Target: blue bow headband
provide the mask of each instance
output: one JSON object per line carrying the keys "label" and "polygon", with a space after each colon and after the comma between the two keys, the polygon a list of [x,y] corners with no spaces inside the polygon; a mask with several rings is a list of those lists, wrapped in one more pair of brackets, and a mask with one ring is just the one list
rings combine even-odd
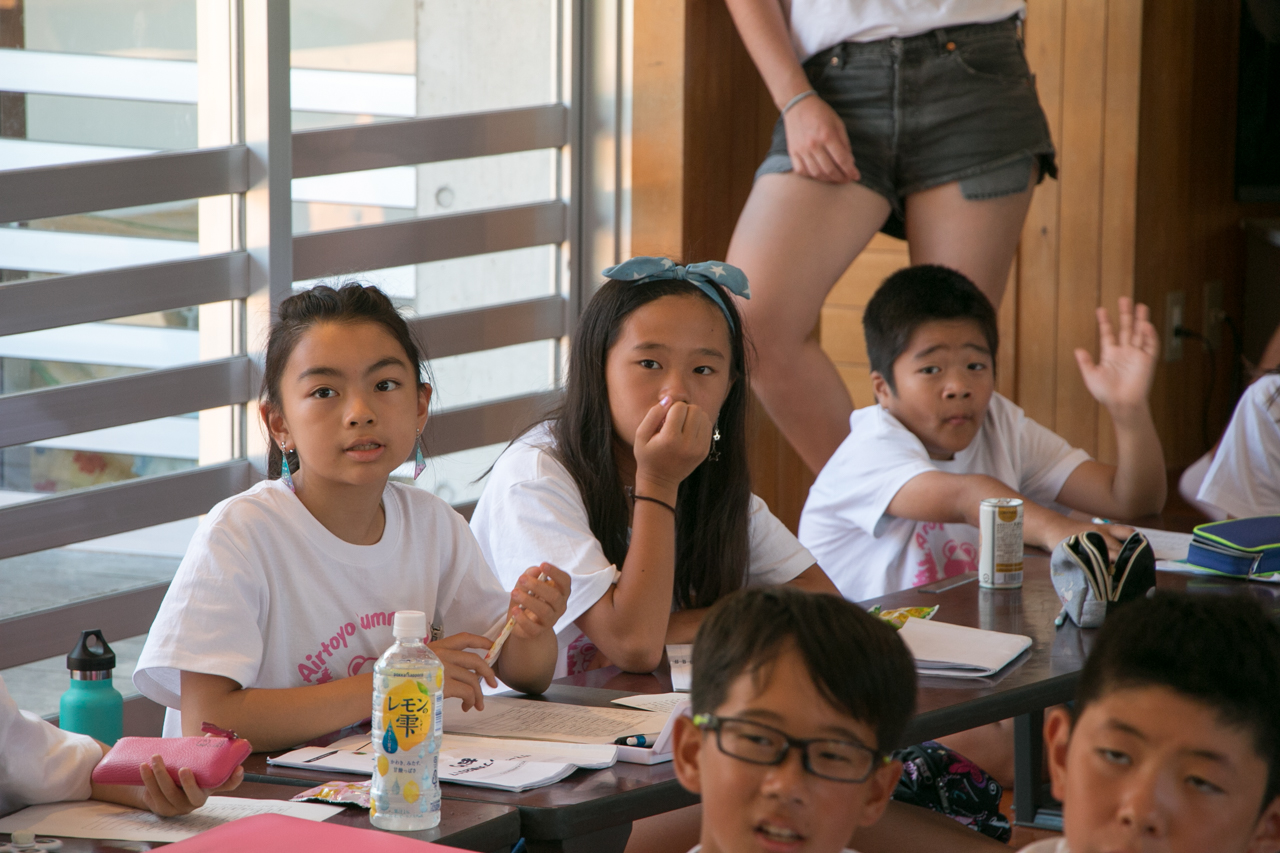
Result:
{"label": "blue bow headband", "polygon": [[615,266],[605,269],[602,274],[607,278],[639,284],[659,280],[681,280],[688,281],[710,297],[721,309],[733,330],[734,322],[719,290],[712,283],[718,284],[741,298],[750,299],[749,285],[745,274],[737,267],[721,262],[704,262],[682,266],[665,257],[636,257]]}

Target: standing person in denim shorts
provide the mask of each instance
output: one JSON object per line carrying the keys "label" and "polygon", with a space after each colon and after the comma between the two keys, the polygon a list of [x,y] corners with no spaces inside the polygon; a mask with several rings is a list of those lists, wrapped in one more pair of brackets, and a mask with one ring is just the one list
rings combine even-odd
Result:
{"label": "standing person in denim shorts", "polygon": [[879,229],[907,239],[912,264],[942,264],[963,272],[999,307],[1034,186],[1047,175],[1056,177],[1054,148],[1023,51],[1018,24],[1026,9],[1023,0],[726,0],[737,28],[782,115],[734,234],[727,259],[749,275],[753,299],[738,304],[758,350],[752,385],[771,416],[811,470],[819,471],[849,431],[852,401],[835,367],[810,334],[830,289]]}

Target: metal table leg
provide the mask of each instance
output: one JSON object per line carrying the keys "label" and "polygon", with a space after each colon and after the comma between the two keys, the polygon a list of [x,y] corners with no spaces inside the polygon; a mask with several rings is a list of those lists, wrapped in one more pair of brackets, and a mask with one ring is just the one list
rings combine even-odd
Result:
{"label": "metal table leg", "polygon": [[1052,799],[1046,785],[1042,782],[1044,765],[1044,745],[1043,741],[1044,713],[1042,709],[1031,713],[1015,717],[1014,739],[1015,761],[1014,807],[1017,825],[1061,831],[1062,827],[1062,816],[1061,805]]}

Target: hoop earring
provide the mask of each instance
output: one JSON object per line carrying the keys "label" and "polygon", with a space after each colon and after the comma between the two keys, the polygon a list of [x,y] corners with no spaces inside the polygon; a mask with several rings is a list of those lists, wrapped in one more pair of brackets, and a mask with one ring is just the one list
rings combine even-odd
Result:
{"label": "hoop earring", "polygon": [[720,459],[720,452],[718,446],[722,436],[718,430],[718,420],[713,429],[713,441],[712,448],[708,456],[708,461],[715,462]]}
{"label": "hoop earring", "polygon": [[426,465],[420,441],[421,434],[421,430],[417,430],[415,440],[416,454],[413,478],[416,481],[424,470]]}
{"label": "hoop earring", "polygon": [[292,477],[289,463],[285,446],[285,442],[281,442],[280,446],[282,459],[281,466],[281,473],[280,477],[291,492],[296,492],[295,486]]}

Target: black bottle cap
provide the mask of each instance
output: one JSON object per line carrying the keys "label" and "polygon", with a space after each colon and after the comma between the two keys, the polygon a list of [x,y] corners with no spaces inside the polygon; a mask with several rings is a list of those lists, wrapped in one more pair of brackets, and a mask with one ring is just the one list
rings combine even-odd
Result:
{"label": "black bottle cap", "polygon": [[75,671],[99,671],[114,670],[116,663],[116,656],[106,641],[100,629],[82,631],[80,638],[72,652],[67,655],[67,669]]}

